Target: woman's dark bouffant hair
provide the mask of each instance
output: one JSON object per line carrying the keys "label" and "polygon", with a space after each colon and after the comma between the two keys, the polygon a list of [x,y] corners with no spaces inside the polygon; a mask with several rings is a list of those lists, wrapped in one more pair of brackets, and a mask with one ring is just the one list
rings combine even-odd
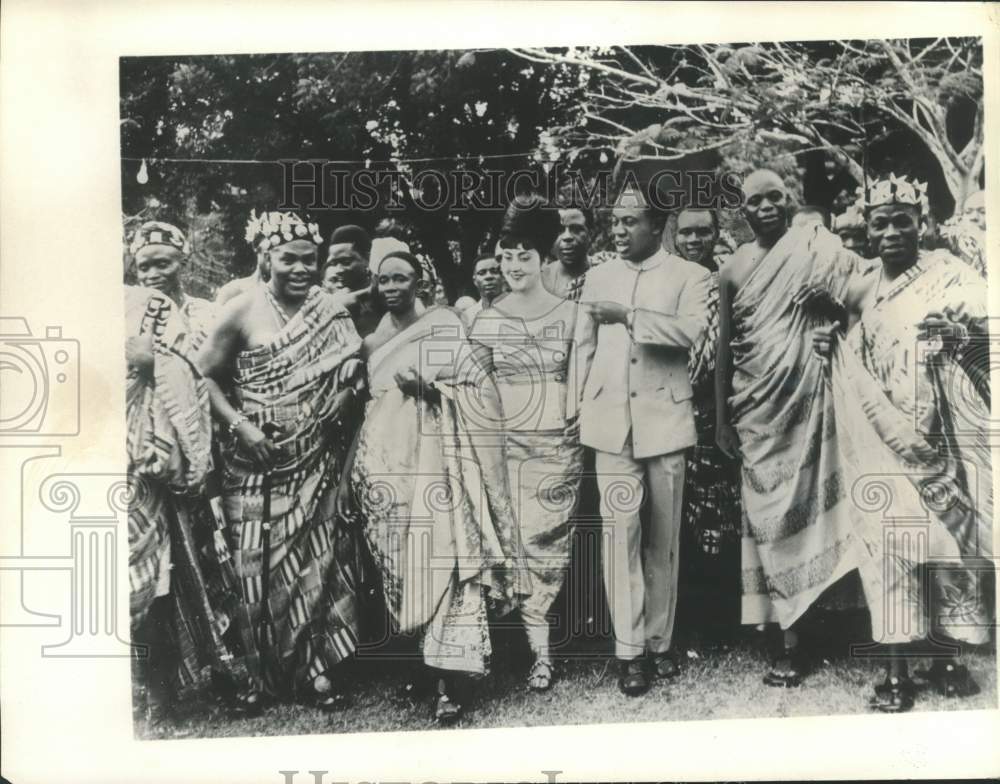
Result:
{"label": "woman's dark bouffant hair", "polygon": [[519,246],[529,250],[535,250],[544,258],[551,250],[560,230],[560,222],[558,211],[539,196],[533,194],[516,196],[506,211],[500,233],[500,247],[505,248],[514,248]]}

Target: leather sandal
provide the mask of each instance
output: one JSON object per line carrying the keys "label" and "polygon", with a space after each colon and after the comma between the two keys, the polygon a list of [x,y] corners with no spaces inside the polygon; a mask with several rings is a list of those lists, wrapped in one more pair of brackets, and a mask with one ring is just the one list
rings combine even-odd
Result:
{"label": "leather sandal", "polygon": [[239,691],[229,704],[229,712],[235,716],[245,718],[252,718],[260,716],[273,701],[271,697],[262,691],[252,686]]}
{"label": "leather sandal", "polygon": [[645,668],[645,663],[643,657],[621,661],[621,672],[618,683],[620,691],[627,696],[638,696],[648,691],[650,684]]}
{"label": "leather sandal", "polygon": [[799,649],[784,650],[784,652],[775,662],[768,673],[764,676],[763,681],[768,686],[780,688],[794,688],[799,686],[807,672],[805,661]]}
{"label": "leather sandal", "polygon": [[337,687],[332,679],[327,676],[321,675],[313,680],[311,688],[312,693],[310,703],[314,707],[324,712],[329,713],[337,712],[350,706],[351,701],[344,689]]}
{"label": "leather sandal", "polygon": [[444,678],[438,680],[437,696],[434,715],[435,721],[441,724],[451,724],[458,720],[462,714],[462,706],[450,698],[447,692],[447,685]]}
{"label": "leather sandal", "polygon": [[527,683],[529,690],[537,692],[546,692],[552,688],[554,677],[554,669],[552,665],[549,661],[542,659],[536,659],[528,674]]}
{"label": "leather sandal", "polygon": [[895,676],[887,676],[884,682],[875,686],[875,692],[870,701],[870,708],[885,713],[899,713],[911,710],[914,706],[916,689],[914,683],[908,678],[902,678]]}

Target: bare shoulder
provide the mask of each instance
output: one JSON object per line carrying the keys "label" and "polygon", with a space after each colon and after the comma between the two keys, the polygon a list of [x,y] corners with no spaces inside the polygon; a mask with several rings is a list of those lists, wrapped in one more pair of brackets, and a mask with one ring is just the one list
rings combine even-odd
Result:
{"label": "bare shoulder", "polygon": [[252,285],[257,282],[253,275],[247,277],[237,278],[226,283],[216,292],[215,304],[221,306],[243,293]]}
{"label": "bare shoulder", "polygon": [[252,311],[257,303],[257,289],[245,288],[238,292],[219,307],[219,313],[220,319],[228,322],[241,320]]}
{"label": "bare shoulder", "polygon": [[738,247],[720,269],[720,282],[726,284],[731,290],[738,289],[745,280],[758,253],[758,248],[755,242],[748,242]]}
{"label": "bare shoulder", "polygon": [[858,313],[866,307],[874,293],[879,279],[881,266],[879,262],[866,261],[849,280],[845,297],[845,306],[854,313]]}

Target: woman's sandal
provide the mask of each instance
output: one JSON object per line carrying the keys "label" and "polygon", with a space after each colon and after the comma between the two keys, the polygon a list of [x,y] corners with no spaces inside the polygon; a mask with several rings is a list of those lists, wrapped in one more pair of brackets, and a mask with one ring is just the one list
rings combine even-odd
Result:
{"label": "woman's sandal", "polygon": [[955,661],[948,661],[936,660],[928,670],[918,670],[914,674],[929,682],[941,696],[948,698],[962,698],[972,696],[979,693],[980,688],[969,672],[967,667]]}
{"label": "woman's sandal", "polygon": [[266,694],[253,687],[248,687],[236,693],[229,703],[230,712],[240,718],[254,718],[260,716],[273,700]]}
{"label": "woman's sandal", "polygon": [[778,657],[768,673],[764,676],[763,681],[766,685],[774,687],[792,688],[797,687],[801,684],[803,678],[807,673],[807,666],[799,648],[785,650],[782,655]]}
{"label": "woman's sandal", "polygon": [[912,680],[895,676],[887,676],[884,682],[875,686],[875,692],[870,701],[870,707],[880,712],[887,713],[899,713],[911,710],[914,704],[916,689]]}
{"label": "woman's sandal", "polygon": [[436,700],[434,716],[436,722],[440,724],[451,724],[458,720],[462,714],[462,708],[460,704],[452,700],[447,693],[447,687],[444,679],[439,679],[437,691],[438,695]]}
{"label": "woman's sandal", "polygon": [[551,689],[554,681],[554,669],[551,663],[543,659],[536,659],[528,674],[527,685],[529,690],[541,693]]}
{"label": "woman's sandal", "polygon": [[[334,713],[350,706],[350,699],[344,690],[336,688],[332,680],[326,676],[320,675],[312,682],[310,705],[326,713]],[[327,688],[320,688],[323,684]]]}

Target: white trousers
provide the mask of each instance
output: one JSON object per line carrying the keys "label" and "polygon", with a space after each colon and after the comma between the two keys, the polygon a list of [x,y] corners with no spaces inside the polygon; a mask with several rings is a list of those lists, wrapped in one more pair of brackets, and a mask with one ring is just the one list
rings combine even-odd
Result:
{"label": "white trousers", "polygon": [[[603,530],[603,562],[604,582],[616,638],[615,654],[618,659],[634,659],[647,650],[652,653],[666,652],[671,646],[677,599],[679,551],[685,465],[684,451],[637,460],[633,457],[631,435],[620,454],[595,451],[595,468],[600,495]],[[650,525],[644,537],[639,512],[644,500],[651,503]]]}

